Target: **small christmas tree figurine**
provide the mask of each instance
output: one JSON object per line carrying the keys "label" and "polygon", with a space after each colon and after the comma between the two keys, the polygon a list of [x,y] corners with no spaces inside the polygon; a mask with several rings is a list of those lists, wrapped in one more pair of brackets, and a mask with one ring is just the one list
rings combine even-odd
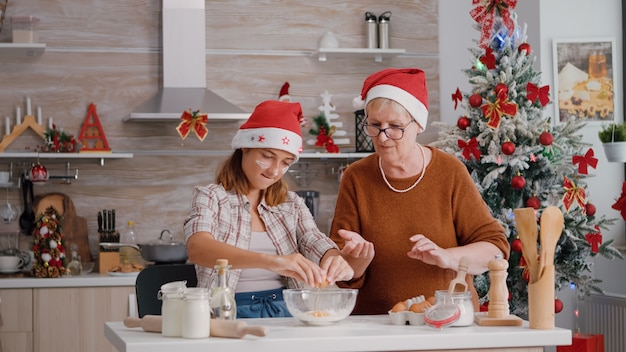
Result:
{"label": "small christmas tree figurine", "polygon": [[[564,214],[565,226],[556,246],[555,257],[555,283],[557,291],[564,285],[575,284],[583,294],[601,291],[591,274],[589,258],[599,254],[610,259],[623,256],[611,245],[612,241],[602,242],[601,229],[607,229],[615,220],[596,215],[584,182],[590,167],[595,168],[597,164],[593,151],[577,132],[585,125],[574,118],[553,127],[549,116],[544,116],[543,111],[550,100],[550,86],[540,84],[540,74],[533,68],[534,58],[530,44],[526,43],[525,27],[519,28],[514,8],[517,1],[474,1],[476,5],[470,14],[476,22],[481,35],[476,47],[470,49],[472,67],[465,70],[473,91],[464,94],[458,89],[451,95],[455,108],[465,108],[456,124],[434,123],[441,128],[440,138],[434,145],[456,156],[466,165],[493,216],[501,222],[511,245],[507,280],[511,313],[525,318],[528,311],[528,271],[522,255],[512,209],[527,207],[535,208],[537,219],[546,207],[552,205],[559,207]],[[482,305],[488,303],[489,278],[483,275],[475,277],[475,285]]]}
{"label": "small christmas tree figurine", "polygon": [[33,250],[35,257],[35,262],[32,269],[32,276],[39,278],[54,278],[64,276],[67,269],[64,267],[65,251],[63,243],[62,229],[60,223],[62,219],[58,214],[56,209],[52,206],[47,208],[43,214],[38,214],[33,231],[34,241]]}

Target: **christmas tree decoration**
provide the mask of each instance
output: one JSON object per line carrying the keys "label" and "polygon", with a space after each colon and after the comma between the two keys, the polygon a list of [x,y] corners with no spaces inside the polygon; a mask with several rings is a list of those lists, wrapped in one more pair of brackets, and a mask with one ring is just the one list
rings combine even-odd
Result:
{"label": "christmas tree decoration", "polygon": [[469,104],[473,107],[478,107],[482,105],[482,100],[483,102],[482,96],[479,94],[472,94],[469,98]]}
{"label": "christmas tree decoration", "polygon": [[587,216],[594,216],[596,213],[596,209],[595,205],[589,202],[585,205],[585,208]]}
{"label": "christmas tree decoration", "polygon": [[[83,153],[88,152],[112,152],[109,146],[97,113],[95,104],[90,103],[84,120],[79,133],[78,138],[81,144],[79,152]],[[56,130],[54,123],[49,129]]]}
{"label": "christmas tree decoration", "polygon": [[459,88],[457,87],[456,93],[452,94],[452,99],[454,103],[454,108],[456,111],[459,102],[462,101],[463,97]]}
{"label": "christmas tree decoration", "polygon": [[514,154],[515,150],[515,144],[512,142],[508,141],[504,143],[501,148],[503,153],[506,155],[510,155]]}
{"label": "christmas tree decoration", "polygon": [[540,143],[545,146],[550,146],[553,142],[553,137],[551,133],[549,132],[543,132],[540,134],[539,141]]}
{"label": "christmas tree decoration", "polygon": [[625,181],[622,185],[622,192],[619,198],[618,199],[612,206],[613,209],[620,211],[621,215],[624,220],[626,220],[626,183]]}
{"label": "christmas tree decoration", "polygon": [[49,174],[47,168],[41,164],[38,159],[37,163],[32,166],[28,174],[29,179],[32,183],[37,184],[45,183],[49,178]]}
{"label": "christmas tree decoration", "polygon": [[43,214],[38,214],[33,231],[34,240],[33,251],[35,257],[35,261],[31,270],[34,277],[41,278],[55,278],[65,275],[66,269],[64,265],[65,251],[62,230],[60,223],[62,219],[54,207],[48,207]]}
{"label": "christmas tree decoration", "polygon": [[323,93],[319,95],[322,97],[322,105],[317,108],[321,112],[313,119],[313,123],[315,123],[316,128],[310,128],[309,133],[315,136],[317,136],[316,139],[307,141],[307,145],[313,145],[325,148],[328,153],[337,153],[340,151],[338,145],[350,144],[349,138],[336,138],[347,136],[347,132],[340,128],[344,127],[342,122],[333,122],[333,120],[337,120],[340,116],[333,112],[337,109],[331,101],[332,95],[327,90]]}
{"label": "christmas tree decoration", "polygon": [[464,130],[470,126],[471,122],[467,117],[468,116],[463,116],[459,118],[457,122],[457,126],[461,129]]}
{"label": "christmas tree decoration", "polygon": [[585,154],[584,156],[580,155],[574,155],[572,158],[572,162],[574,165],[578,164],[578,173],[588,175],[588,165],[595,169],[598,163],[598,159],[594,157],[594,151],[590,148]]}
{"label": "christmas tree decoration", "polygon": [[[533,207],[533,217],[541,216],[547,206],[557,206],[563,214],[565,225],[556,243],[554,262],[554,289],[558,290],[565,285],[575,284],[583,295],[602,291],[599,286],[600,281],[592,277],[590,258],[600,255],[608,259],[623,258],[619,250],[612,246],[612,240],[603,243],[593,236],[598,232],[595,227],[606,230],[617,220],[601,216],[587,214],[586,204],[591,200],[587,199],[585,166],[595,167],[592,152],[585,153],[589,148],[580,131],[585,126],[583,120],[571,119],[555,125],[547,109],[550,102],[550,87],[541,83],[541,73],[534,69],[535,59],[526,37],[526,25],[520,26],[514,13],[516,1],[476,1],[471,14],[476,21],[480,37],[470,49],[470,67],[463,70],[471,85],[468,92],[462,92],[463,100],[455,100],[471,128],[460,128],[458,119],[453,124],[435,121],[432,125],[439,128],[439,139],[431,144],[455,156],[465,164],[484,200],[494,216],[502,225],[511,245],[518,237],[518,228],[512,213],[516,208]],[[507,285],[512,298],[510,304],[511,313],[524,318],[528,315],[529,274],[526,265],[520,266],[522,254],[512,250],[509,260]],[[489,279],[483,274],[474,278],[480,305],[488,301]],[[621,196],[613,206],[626,220],[626,182]],[[514,143],[514,151],[508,143]],[[596,254],[594,244],[598,244]]]}
{"label": "christmas tree decoration", "polygon": [[205,126],[208,122],[208,118],[207,114],[202,114],[197,110],[192,112],[191,110],[185,110],[181,116],[181,121],[176,129],[180,136],[184,141],[191,131],[195,131],[194,132],[200,141],[203,141],[208,134],[208,128]]}
{"label": "christmas tree decoration", "polygon": [[555,299],[555,313],[560,313],[563,309],[564,306],[563,303],[560,299],[556,298]]}
{"label": "christmas tree decoration", "polygon": [[519,45],[518,50],[519,52],[523,52],[527,55],[531,55],[532,51],[531,45],[527,43],[523,43]]}
{"label": "christmas tree decoration", "polygon": [[516,238],[511,244],[511,250],[515,252],[520,253],[522,252],[522,244],[520,239],[518,238]]}

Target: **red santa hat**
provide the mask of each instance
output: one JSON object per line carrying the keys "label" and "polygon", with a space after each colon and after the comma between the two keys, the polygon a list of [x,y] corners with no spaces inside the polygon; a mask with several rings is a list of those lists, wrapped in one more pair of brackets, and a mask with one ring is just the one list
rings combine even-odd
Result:
{"label": "red santa hat", "polygon": [[416,68],[389,68],[370,75],[364,82],[361,95],[355,98],[354,105],[356,109],[362,109],[372,100],[380,97],[391,99],[402,105],[422,128],[426,127],[428,116],[428,92],[426,82],[426,77],[424,71]]}
{"label": "red santa hat", "polygon": [[289,102],[291,101],[291,97],[289,95],[289,90],[290,84],[287,82],[285,82],[281,88],[279,95],[279,101],[284,101]]}
{"label": "red santa hat", "polygon": [[300,103],[283,102],[271,100],[260,103],[254,110],[248,119],[240,128],[233,139],[232,144],[232,149],[249,148],[268,148],[284,150],[294,155],[297,162],[302,149],[302,137],[300,123],[302,119],[302,109]]}

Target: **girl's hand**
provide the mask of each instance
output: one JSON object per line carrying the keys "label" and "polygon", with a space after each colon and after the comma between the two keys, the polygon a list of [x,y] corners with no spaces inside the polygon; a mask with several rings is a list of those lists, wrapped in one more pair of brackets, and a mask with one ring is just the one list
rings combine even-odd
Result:
{"label": "girl's hand", "polygon": [[283,276],[290,277],[303,282],[312,287],[314,287],[321,282],[326,281],[326,276],[324,271],[316,264],[309,260],[299,253],[287,255],[277,255],[268,269]]}

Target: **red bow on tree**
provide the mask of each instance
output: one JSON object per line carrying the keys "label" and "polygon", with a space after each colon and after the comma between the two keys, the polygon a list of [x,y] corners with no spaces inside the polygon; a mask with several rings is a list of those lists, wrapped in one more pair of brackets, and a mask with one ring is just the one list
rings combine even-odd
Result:
{"label": "red bow on tree", "polygon": [[339,152],[339,148],[335,143],[334,145],[334,141],[331,136],[331,134],[326,133],[326,129],[324,126],[320,126],[318,135],[317,136],[315,144],[317,146],[321,146],[325,147],[326,151],[330,153],[337,153]]}
{"label": "red bow on tree", "polygon": [[596,225],[595,228],[597,232],[595,233],[589,233],[585,235],[586,241],[590,244],[592,252],[594,253],[598,253],[599,251],[599,245],[602,244],[602,235],[601,233],[598,225]]}
{"label": "red bow on tree", "polygon": [[183,140],[189,135],[189,134],[192,129],[198,137],[202,142],[208,133],[208,128],[205,126],[208,122],[208,118],[207,114],[200,114],[198,110],[191,112],[187,110],[183,112],[181,117],[181,121],[176,129]]}
{"label": "red bow on tree", "polygon": [[572,181],[565,176],[563,184],[566,191],[563,198],[563,203],[566,211],[569,211],[570,207],[576,202],[582,209],[583,213],[585,212],[585,201],[586,197],[584,188],[579,187]]}
{"label": "red bow on tree", "polygon": [[572,162],[574,165],[578,164],[578,172],[581,174],[588,174],[588,165],[595,169],[598,163],[598,159],[594,157],[594,151],[590,148],[584,156],[578,155],[574,155],[572,158]]}
{"label": "red bow on tree", "polygon": [[501,89],[498,93],[496,101],[492,103],[490,102],[483,104],[481,108],[483,113],[485,117],[489,119],[487,123],[488,126],[494,129],[498,128],[501,121],[502,115],[514,116],[517,112],[517,104],[508,101],[507,91]]}
{"label": "red bow on tree", "polygon": [[527,99],[534,103],[537,98],[538,98],[541,105],[545,107],[550,100],[548,95],[550,89],[549,85],[544,86],[540,87],[528,81],[526,88],[527,92]]}
{"label": "red bow on tree", "polygon": [[481,56],[479,60],[488,68],[486,69],[495,69],[496,67],[496,58],[491,48],[486,48],[485,56]]}
{"label": "red bow on tree", "polygon": [[471,155],[473,155],[476,160],[479,160],[481,156],[481,153],[478,147],[478,143],[476,138],[475,137],[471,139],[470,138],[469,142],[464,142],[466,141],[458,139],[458,145],[462,150],[462,154],[465,158],[467,161],[471,160],[470,154]]}
{"label": "red bow on tree", "polygon": [[622,192],[620,197],[612,206],[613,209],[620,211],[621,215],[625,221],[626,219],[626,182],[624,182],[622,186]]}
{"label": "red bow on tree", "polygon": [[473,0],[472,4],[479,5],[470,11],[470,15],[475,21],[481,25],[481,35],[479,43],[480,47],[488,47],[491,33],[496,19],[496,11],[499,12],[504,25],[511,34],[514,30],[514,24],[509,11],[515,8],[518,0]]}
{"label": "red bow on tree", "polygon": [[454,108],[456,111],[458,104],[459,101],[462,101],[463,98],[459,88],[457,87],[456,91],[453,95],[452,93],[452,99],[454,103]]}

